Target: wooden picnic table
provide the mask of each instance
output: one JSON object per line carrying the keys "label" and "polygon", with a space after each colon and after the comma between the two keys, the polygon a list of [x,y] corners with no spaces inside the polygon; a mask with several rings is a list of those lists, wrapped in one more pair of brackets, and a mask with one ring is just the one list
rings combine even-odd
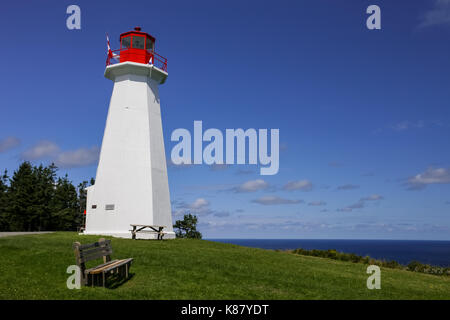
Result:
{"label": "wooden picnic table", "polygon": [[[163,230],[166,226],[148,225],[142,225],[133,224],[129,225],[134,229],[130,230],[132,234],[132,239],[136,239],[136,234],[140,232],[145,233],[155,233],[157,234],[157,238],[158,240],[162,240],[164,235]],[[144,230],[147,229],[147,228],[152,230]]]}

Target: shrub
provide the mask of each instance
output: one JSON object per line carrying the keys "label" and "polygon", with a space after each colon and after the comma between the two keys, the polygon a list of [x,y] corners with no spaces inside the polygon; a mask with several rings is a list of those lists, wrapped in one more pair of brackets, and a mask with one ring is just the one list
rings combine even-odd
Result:
{"label": "shrub", "polygon": [[418,272],[436,275],[441,275],[450,276],[450,268],[445,268],[437,266],[432,266],[415,261],[411,261],[407,266],[402,265],[394,260],[380,260],[374,259],[368,256],[363,257],[352,253],[347,253],[339,252],[333,249],[325,250],[316,250],[318,249],[308,250],[299,248],[289,251],[295,254],[310,256],[320,257],[343,261],[350,261],[354,263],[360,263],[373,265],[377,265],[381,267],[396,269],[402,269],[415,272]]}

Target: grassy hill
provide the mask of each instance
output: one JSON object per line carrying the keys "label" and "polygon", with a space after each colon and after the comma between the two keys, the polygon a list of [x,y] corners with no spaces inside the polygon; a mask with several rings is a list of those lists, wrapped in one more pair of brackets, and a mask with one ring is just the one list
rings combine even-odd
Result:
{"label": "grassy hill", "polygon": [[98,240],[99,236],[79,236],[75,233],[58,232],[51,234],[19,236],[0,238],[0,299],[450,299],[450,277],[443,277],[390,269],[381,269],[381,290],[367,290],[366,285],[366,265],[245,247],[202,240],[188,240],[182,239],[162,241],[138,241],[112,238],[113,258],[135,258],[134,263],[131,268],[132,278],[117,288],[111,289],[85,287],[80,290],[70,290],[66,288],[67,267],[75,263],[72,247],[72,242],[90,243]]}

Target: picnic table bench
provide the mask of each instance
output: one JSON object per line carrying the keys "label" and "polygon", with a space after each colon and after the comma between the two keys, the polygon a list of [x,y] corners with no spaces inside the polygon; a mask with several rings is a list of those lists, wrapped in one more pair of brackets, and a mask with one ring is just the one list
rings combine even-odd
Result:
{"label": "picnic table bench", "polygon": [[[128,278],[129,273],[129,269],[134,258],[132,258],[117,260],[111,260],[111,254],[113,253],[111,245],[111,240],[106,240],[102,237],[98,242],[82,245],[78,242],[73,243],[73,247],[77,264],[80,268],[82,278],[80,282],[84,285],[90,285],[94,286],[95,281],[98,283],[101,275],[103,286],[104,288],[105,286],[107,276],[113,274]],[[86,269],[86,262],[95,260],[102,258],[104,263],[92,268]]]}
{"label": "picnic table bench", "polygon": [[[134,229],[130,230],[132,234],[132,239],[136,239],[136,234],[141,232],[142,233],[150,233],[157,234],[157,238],[158,240],[162,240],[164,235],[163,230],[166,226],[146,225],[141,225],[131,224],[130,226]],[[149,230],[145,230],[146,228],[151,229]]]}

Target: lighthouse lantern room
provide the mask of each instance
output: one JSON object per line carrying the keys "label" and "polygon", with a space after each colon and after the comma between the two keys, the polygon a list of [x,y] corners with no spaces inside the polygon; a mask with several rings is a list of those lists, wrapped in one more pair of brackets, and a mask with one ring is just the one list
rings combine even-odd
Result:
{"label": "lighthouse lantern room", "polygon": [[[147,225],[163,227],[164,238],[174,238],[172,223],[170,198],[161,117],[159,85],[164,83],[167,77],[167,60],[155,52],[155,38],[137,27],[132,31],[120,34],[120,49],[111,50],[108,38],[108,55],[104,76],[114,82],[102,143],[96,176],[95,184],[87,188],[86,226],[84,234],[108,235],[131,238],[130,225]],[[147,233],[139,233],[138,238],[157,238],[157,234]]]}
{"label": "lighthouse lantern room", "polygon": [[128,61],[146,64],[155,64],[162,70],[167,72],[167,59],[155,52],[155,38],[149,34],[141,31],[141,27],[135,27],[134,31],[130,31],[120,34],[120,48],[116,50],[110,50],[108,43],[108,52],[107,65],[113,64],[114,60],[118,62],[124,62]]}
{"label": "lighthouse lantern room", "polygon": [[152,57],[152,52],[154,52],[155,38],[147,33],[141,32],[141,28],[137,27],[136,26],[135,31],[131,31],[124,33],[120,34],[120,50],[121,48],[120,57],[120,62],[131,61],[142,63],[148,63]]}

